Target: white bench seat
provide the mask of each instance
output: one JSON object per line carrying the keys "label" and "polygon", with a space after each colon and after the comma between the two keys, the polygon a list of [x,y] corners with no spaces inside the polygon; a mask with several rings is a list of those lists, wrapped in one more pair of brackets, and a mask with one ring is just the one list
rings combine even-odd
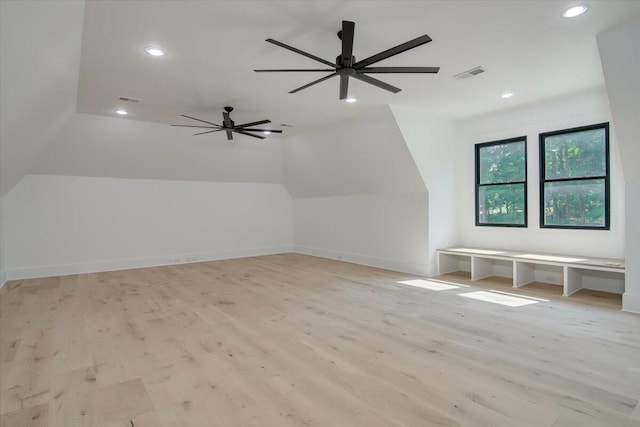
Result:
{"label": "white bench seat", "polygon": [[461,247],[437,249],[438,259],[438,274],[445,274],[460,270],[460,260],[470,258],[470,272],[472,281],[478,280],[495,275],[494,262],[499,261],[510,263],[512,269],[513,287],[519,287],[534,282],[535,270],[536,265],[543,265],[558,266],[562,268],[563,278],[563,295],[568,296],[583,288],[582,281],[582,276],[585,271],[592,270],[610,273],[622,284],[609,291],[616,293],[622,293],[624,289],[624,281],[625,265],[623,259],[596,258],[503,250]]}

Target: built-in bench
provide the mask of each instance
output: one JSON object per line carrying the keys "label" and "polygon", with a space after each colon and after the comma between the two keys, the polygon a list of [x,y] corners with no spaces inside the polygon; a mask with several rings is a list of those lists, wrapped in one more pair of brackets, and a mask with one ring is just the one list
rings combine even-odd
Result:
{"label": "built-in bench", "polygon": [[544,277],[551,278],[556,276],[562,280],[549,280],[553,284],[561,284],[563,288],[563,296],[569,296],[583,288],[615,293],[624,293],[625,260],[619,259],[595,258],[501,250],[460,247],[437,249],[438,269],[439,275],[460,271],[470,272],[470,279],[474,281],[493,276],[513,277],[513,287],[517,288],[535,282],[545,282]]}

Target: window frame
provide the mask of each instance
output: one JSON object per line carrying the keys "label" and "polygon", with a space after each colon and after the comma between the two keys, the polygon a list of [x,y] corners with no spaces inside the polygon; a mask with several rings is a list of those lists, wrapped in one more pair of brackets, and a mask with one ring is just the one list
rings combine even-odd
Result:
{"label": "window frame", "polygon": [[[527,153],[527,135],[517,137],[487,142],[475,144],[475,225],[479,227],[493,227],[528,228],[528,179],[527,172],[528,168]],[[480,223],[480,216],[479,193],[481,187],[485,187],[499,185],[508,185],[511,184],[524,184],[524,196],[523,200],[524,204],[524,224],[489,223]],[[480,184],[480,150],[485,147],[490,146],[511,144],[509,143],[524,142],[524,181],[514,181],[485,184]]]}
{"label": "window frame", "polygon": [[[611,172],[610,167],[610,126],[608,121],[603,123],[558,130],[539,134],[539,155],[540,177],[540,192],[539,197],[540,219],[540,228],[555,229],[590,230],[610,230],[610,224],[611,220],[610,209],[611,205],[610,181]],[[605,175],[582,177],[546,179],[546,165],[545,138],[553,136],[580,132],[596,129],[604,129],[605,135]],[[593,180],[604,179],[605,189],[604,226],[566,225],[549,225],[545,224],[545,198],[544,187],[546,183],[561,182],[571,182]]]}

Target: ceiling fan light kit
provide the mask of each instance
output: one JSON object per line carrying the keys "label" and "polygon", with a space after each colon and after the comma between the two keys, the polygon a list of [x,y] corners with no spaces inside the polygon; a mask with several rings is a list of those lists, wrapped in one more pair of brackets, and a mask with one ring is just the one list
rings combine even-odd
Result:
{"label": "ceiling fan light kit", "polygon": [[[353,51],[355,23],[350,21],[342,21],[342,28],[337,34],[341,42],[342,48],[334,63],[270,38],[265,41],[307,57],[330,67],[322,69],[263,69],[253,70],[257,72],[330,72],[330,74],[288,92],[295,93],[334,77],[340,77],[339,94],[339,99],[351,103],[357,100],[348,95],[349,79],[353,78],[393,93],[399,93],[401,89],[370,76],[368,74],[419,73],[433,74],[438,73],[440,67],[421,67],[417,66],[405,67],[372,67],[373,64],[433,41],[430,37],[426,34],[359,61],[356,61]],[[233,133],[237,133],[264,140],[264,136],[254,134],[251,132],[259,132],[263,134],[282,133],[282,130],[250,128],[252,126],[270,123],[270,119],[238,125],[229,117],[233,107],[224,107],[222,125],[185,115],[183,117],[204,123],[210,126],[196,125],[173,125],[171,126],[198,128],[208,130],[197,133],[193,136],[219,132],[225,132],[229,141],[233,140]]]}

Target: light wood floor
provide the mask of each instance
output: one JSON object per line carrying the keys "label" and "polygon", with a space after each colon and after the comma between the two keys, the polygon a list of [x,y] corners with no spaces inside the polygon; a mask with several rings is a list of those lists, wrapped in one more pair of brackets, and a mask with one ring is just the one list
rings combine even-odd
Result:
{"label": "light wood floor", "polygon": [[417,278],[408,275],[295,254],[286,254],[245,259],[10,282],[0,292],[0,425],[5,426],[154,426],[429,426],[434,425],[493,426],[640,426],[640,317],[603,305],[589,305],[562,298],[520,307],[510,307],[458,296],[485,288],[465,287],[438,291],[397,283]]}

